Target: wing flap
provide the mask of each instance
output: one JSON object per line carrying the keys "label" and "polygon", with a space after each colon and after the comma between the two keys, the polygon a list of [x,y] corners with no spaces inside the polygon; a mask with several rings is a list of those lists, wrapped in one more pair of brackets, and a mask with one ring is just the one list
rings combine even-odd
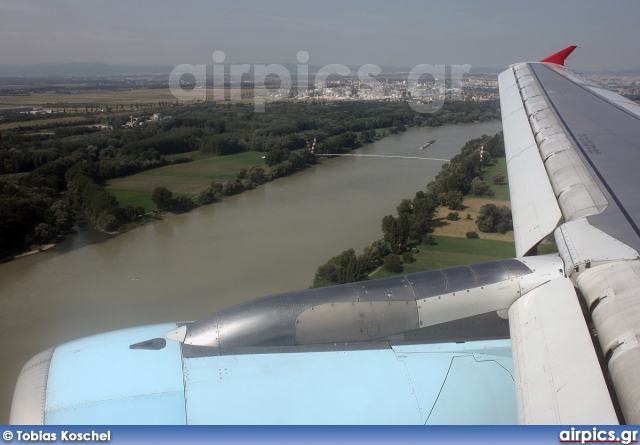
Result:
{"label": "wing flap", "polygon": [[562,216],[541,159],[536,142],[533,136],[513,71],[508,70],[500,74],[500,94],[507,165],[508,170],[516,250],[517,256],[523,256],[546,236],[554,230]]}
{"label": "wing flap", "polygon": [[511,335],[519,422],[526,424],[618,424],[617,419],[572,282],[567,278],[562,277],[553,280],[533,290],[516,301],[509,310],[509,319]]}

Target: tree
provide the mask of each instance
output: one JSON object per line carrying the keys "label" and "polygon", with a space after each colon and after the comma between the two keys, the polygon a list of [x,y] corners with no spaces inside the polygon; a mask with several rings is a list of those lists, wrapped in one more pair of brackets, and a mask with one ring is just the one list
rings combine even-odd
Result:
{"label": "tree", "polygon": [[326,264],[319,267],[314,278],[313,287],[322,287],[336,284],[340,284],[358,281],[362,279],[362,270],[357,258],[353,249],[350,249],[343,252],[339,255],[330,259]]}
{"label": "tree", "polygon": [[464,198],[462,192],[455,190],[452,190],[445,192],[438,195],[438,201],[440,205],[445,205],[451,210],[462,210],[462,206]]}
{"label": "tree", "polygon": [[68,232],[74,226],[76,214],[67,203],[63,201],[55,201],[49,209],[50,215],[50,222],[55,228],[58,233]]}
{"label": "tree", "polygon": [[214,194],[218,195],[222,194],[223,186],[224,185],[220,182],[216,181],[217,182],[212,182],[209,188],[214,192]]}
{"label": "tree", "polygon": [[373,242],[371,246],[365,247],[363,254],[358,256],[358,262],[363,273],[370,271],[383,264],[383,259],[389,252],[387,244],[384,240],[380,239]]}
{"label": "tree", "polygon": [[152,196],[152,200],[159,210],[169,210],[172,208],[173,200],[173,193],[165,187],[158,187],[153,190]]}
{"label": "tree", "polygon": [[267,166],[271,167],[282,162],[286,160],[289,154],[286,150],[277,149],[269,152],[265,155],[265,162]]}
{"label": "tree", "polygon": [[44,244],[52,240],[56,237],[57,233],[55,228],[48,224],[44,223],[41,223],[36,226],[34,230],[33,241],[38,244]]}
{"label": "tree", "polygon": [[397,251],[399,248],[399,244],[407,242],[405,237],[403,241],[403,228],[399,222],[399,220],[393,217],[389,231],[385,232],[384,239],[388,242],[391,247],[392,251]]}
{"label": "tree", "polygon": [[494,204],[487,204],[482,206],[478,215],[476,222],[479,230],[483,232],[496,232],[505,233],[510,230],[512,230],[512,219],[511,210],[505,206],[498,207]]}
{"label": "tree", "polygon": [[247,169],[245,168],[243,168],[237,173],[236,178],[241,179],[246,179],[247,177]]}
{"label": "tree", "polygon": [[470,193],[476,196],[492,196],[494,193],[490,188],[488,184],[487,184],[478,177],[477,177],[472,180],[471,184],[471,188]]}
{"label": "tree", "polygon": [[202,191],[199,196],[198,194],[197,199],[198,203],[204,205],[213,203],[216,199],[216,195],[214,191],[211,187],[210,187]]}
{"label": "tree", "polygon": [[182,212],[190,210],[198,206],[195,203],[191,198],[184,196],[179,196],[172,199],[170,209],[175,212]]}
{"label": "tree", "polygon": [[503,185],[505,180],[505,176],[504,174],[500,172],[495,172],[492,177],[492,181],[494,185]]}
{"label": "tree", "polygon": [[418,219],[431,219],[436,211],[438,204],[434,199],[424,197],[414,199],[413,208],[413,212],[414,216]]}
{"label": "tree", "polygon": [[258,165],[251,167],[247,174],[247,179],[254,185],[259,185],[265,183],[267,180],[266,174],[264,168],[261,166]]}
{"label": "tree", "polygon": [[391,215],[386,215],[388,216],[383,217],[382,222],[381,224],[383,233],[387,234],[387,233],[391,232],[395,218]]}
{"label": "tree", "polygon": [[403,199],[396,209],[398,213],[399,216],[404,215],[410,215],[412,212],[413,205],[411,200],[407,199]]}
{"label": "tree", "polygon": [[390,254],[385,257],[384,264],[384,269],[390,272],[395,273],[400,273],[404,270],[399,256],[395,254]]}

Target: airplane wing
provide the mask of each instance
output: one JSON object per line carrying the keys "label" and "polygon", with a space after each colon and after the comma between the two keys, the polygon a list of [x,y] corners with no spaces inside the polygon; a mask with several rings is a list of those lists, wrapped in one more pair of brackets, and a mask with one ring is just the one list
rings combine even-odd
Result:
{"label": "airplane wing", "polygon": [[[633,169],[640,164],[640,114],[636,105],[581,79],[562,67],[570,48],[538,63],[515,64],[499,76],[505,142],[518,258],[475,264],[384,279],[271,296],[245,303],[195,322],[171,323],[127,329],[75,340],[40,353],[24,366],[14,392],[10,423],[47,424],[405,424],[552,423],[575,424],[640,423],[640,370],[639,240],[640,200],[635,196],[640,178]],[[537,244],[553,232],[560,254],[535,257]],[[623,420],[614,408],[620,402]],[[592,324],[597,336],[597,346],[591,334]]]}
{"label": "airplane wing", "polygon": [[[613,397],[619,400],[626,423],[640,423],[640,351],[638,344],[640,329],[640,200],[638,196],[640,189],[640,106],[581,78],[564,67],[564,60],[576,47],[568,48],[540,62],[515,64],[499,75],[501,104],[517,255],[531,254],[544,237],[553,233],[568,277],[581,294],[587,320],[592,321],[602,353],[603,368],[613,383]],[[528,362],[518,377],[518,386],[523,390],[519,402],[531,407],[531,411],[521,410],[521,420],[539,421],[533,413],[545,404],[535,392],[542,387],[547,389],[546,401],[552,396],[552,388],[544,382],[548,375],[539,375],[531,379]],[[555,348],[560,341],[566,348],[560,355],[561,360],[554,361],[550,373],[563,372],[573,358],[573,330],[565,330],[551,338],[541,337],[540,341]],[[527,359],[550,351],[535,351],[533,344],[529,354],[526,347],[517,353]],[[573,289],[553,290],[556,297],[572,293]],[[581,390],[588,391],[591,383],[584,381]],[[568,312],[557,320],[561,325]]]}

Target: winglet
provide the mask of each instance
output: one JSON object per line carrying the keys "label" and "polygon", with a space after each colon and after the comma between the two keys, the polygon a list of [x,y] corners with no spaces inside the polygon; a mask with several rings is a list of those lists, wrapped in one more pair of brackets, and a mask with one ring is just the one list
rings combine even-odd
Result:
{"label": "winglet", "polygon": [[540,62],[544,62],[558,64],[564,66],[564,63],[567,58],[578,46],[570,46],[552,55],[540,60]]}

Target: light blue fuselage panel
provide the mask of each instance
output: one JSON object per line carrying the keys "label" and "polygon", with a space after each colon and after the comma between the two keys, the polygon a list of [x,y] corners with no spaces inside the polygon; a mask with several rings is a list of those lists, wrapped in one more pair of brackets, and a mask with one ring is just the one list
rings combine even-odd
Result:
{"label": "light blue fuselage panel", "polygon": [[61,345],[55,349],[49,372],[46,394],[45,424],[432,424],[472,424],[517,423],[517,416],[510,344],[509,340],[405,346],[374,350],[228,355],[182,359],[180,342],[168,341],[162,349],[131,349],[130,345],[155,338],[176,327],[173,322],[100,334]]}
{"label": "light blue fuselage panel", "polygon": [[186,359],[184,363],[188,424],[516,424],[517,416],[510,345],[508,340],[395,347],[381,350],[238,355]]}

